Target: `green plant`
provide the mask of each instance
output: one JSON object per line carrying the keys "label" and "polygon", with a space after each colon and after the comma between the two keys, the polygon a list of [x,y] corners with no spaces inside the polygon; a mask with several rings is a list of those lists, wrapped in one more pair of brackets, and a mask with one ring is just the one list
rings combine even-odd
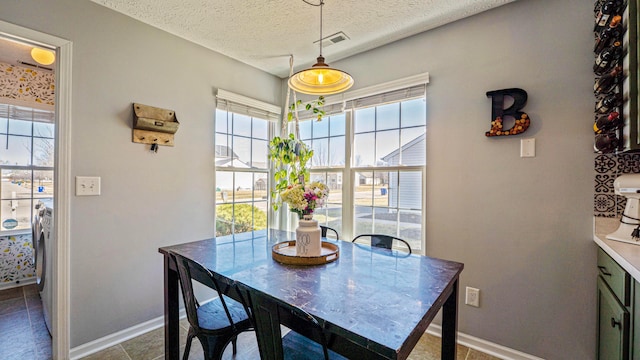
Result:
{"label": "green plant", "polygon": [[[326,113],[322,107],[324,104],[324,96],[319,96],[318,99],[314,100],[310,102],[306,103],[305,108],[308,111],[312,111],[316,117],[317,121],[321,121],[323,117]],[[302,105],[302,100],[298,100],[289,106],[289,111],[287,115],[288,121],[292,121],[294,118],[294,114],[296,110]]]}
{"label": "green plant", "polygon": [[313,151],[302,141],[295,138],[294,134],[289,134],[288,138],[274,137],[269,144],[269,158],[273,163],[275,168],[274,177],[275,186],[270,192],[274,211],[278,209],[282,202],[280,195],[290,185],[305,182],[309,180],[309,171],[307,167],[307,162],[313,157]]}
{"label": "green plant", "polygon": [[[248,232],[248,231],[265,229],[267,226],[267,216],[266,212],[250,204],[224,204],[216,206],[216,236],[222,236],[232,234],[235,227],[235,233]],[[235,208],[235,215],[234,212],[234,206]]]}

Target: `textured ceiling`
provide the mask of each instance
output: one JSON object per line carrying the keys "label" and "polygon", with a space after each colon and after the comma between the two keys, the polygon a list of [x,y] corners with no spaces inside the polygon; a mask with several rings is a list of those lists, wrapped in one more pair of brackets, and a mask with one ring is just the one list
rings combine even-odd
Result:
{"label": "textured ceiling", "polygon": [[[198,44],[278,76],[286,78],[289,74],[289,55],[293,54],[296,70],[312,65],[319,53],[319,45],[313,43],[320,38],[320,8],[307,4],[302,0],[90,0],[99,4]],[[323,11],[323,37],[342,31],[351,39],[324,48],[323,53],[328,63],[452,22],[516,0],[355,0],[351,1],[325,0]],[[320,0],[307,0],[317,5]]]}

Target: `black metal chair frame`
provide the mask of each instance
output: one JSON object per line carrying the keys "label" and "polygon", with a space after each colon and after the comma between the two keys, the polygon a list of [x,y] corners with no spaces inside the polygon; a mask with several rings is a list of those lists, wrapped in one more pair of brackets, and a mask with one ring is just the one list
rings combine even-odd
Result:
{"label": "black metal chair frame", "polygon": [[361,238],[368,237],[370,238],[370,244],[372,247],[376,247],[388,249],[393,249],[393,240],[398,241],[404,244],[407,248],[410,255],[412,252],[411,246],[409,244],[406,240],[390,235],[380,234],[362,234],[355,237],[352,241],[354,243]]}
{"label": "black metal chair frame", "polygon": [[[267,295],[240,284],[236,284],[237,291],[246,310],[249,315],[255,329],[261,360],[303,359],[319,359],[323,357],[326,360],[334,359],[347,360],[344,357],[328,349],[326,336],[322,325],[311,315],[299,307],[290,304],[284,305]],[[306,326],[307,333],[303,335],[292,330],[283,337],[281,332],[282,314],[290,315]],[[319,342],[313,341],[310,337],[321,340]],[[297,354],[292,354],[293,350]]]}
{"label": "black metal chair frame", "polygon": [[[188,359],[192,341],[194,337],[198,338],[203,347],[205,359],[210,360],[217,360],[221,359],[225,349],[230,341],[233,346],[233,354],[237,353],[237,335],[245,331],[253,330],[251,321],[243,306],[236,301],[225,296],[213,274],[203,266],[176,253],[169,253],[177,267],[185,308],[190,326],[188,333],[183,360]],[[194,272],[203,273],[210,282],[208,286],[214,288],[218,294],[217,298],[206,303],[201,306],[198,302],[193,291],[192,276]]]}
{"label": "black metal chair frame", "polygon": [[339,237],[338,231],[333,228],[326,226],[320,225],[321,231],[321,235],[322,237],[327,238],[327,235],[328,231],[331,231],[336,234],[334,235],[336,236],[335,239],[337,240],[341,239]]}

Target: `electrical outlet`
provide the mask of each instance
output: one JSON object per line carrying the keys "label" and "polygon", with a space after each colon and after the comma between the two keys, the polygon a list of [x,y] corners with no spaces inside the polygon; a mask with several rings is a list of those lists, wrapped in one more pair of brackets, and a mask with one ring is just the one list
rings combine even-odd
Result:
{"label": "electrical outlet", "polygon": [[466,287],[465,305],[471,305],[469,306],[479,307],[479,298],[480,290],[476,288],[468,287]]}
{"label": "electrical outlet", "polygon": [[95,196],[100,195],[100,177],[76,176],[76,196]]}

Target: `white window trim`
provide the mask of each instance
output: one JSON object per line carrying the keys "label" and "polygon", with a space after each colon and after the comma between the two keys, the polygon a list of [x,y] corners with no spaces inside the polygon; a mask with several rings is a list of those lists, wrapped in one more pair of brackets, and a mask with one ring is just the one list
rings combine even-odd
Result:
{"label": "white window trim", "polygon": [[366,97],[374,96],[375,95],[392,91],[424,84],[426,86],[429,82],[429,73],[425,72],[407,77],[370,86],[350,91],[345,92],[341,94],[329,96],[325,97],[325,105],[330,105]]}
{"label": "white window trim", "polygon": [[246,106],[246,107],[261,110],[270,113],[274,114],[279,119],[282,112],[281,107],[265,102],[238,94],[222,89],[218,89],[216,95],[216,99]]}

